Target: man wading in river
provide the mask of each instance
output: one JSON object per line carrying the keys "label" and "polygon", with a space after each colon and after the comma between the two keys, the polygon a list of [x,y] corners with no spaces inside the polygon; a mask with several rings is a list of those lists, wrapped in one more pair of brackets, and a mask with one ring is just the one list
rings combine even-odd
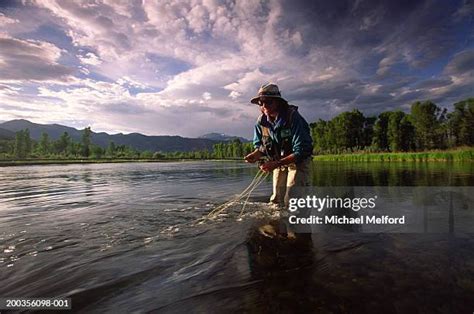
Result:
{"label": "man wading in river", "polygon": [[253,143],[256,150],[243,158],[248,162],[254,163],[266,156],[269,160],[260,165],[261,170],[267,172],[273,172],[273,193],[270,199],[271,203],[278,207],[288,207],[289,199],[297,196],[298,187],[309,186],[312,148],[312,141],[308,124],[298,111],[296,106],[290,105],[281,95],[277,85],[269,83],[261,86],[256,97],[251,99],[251,103],[259,105],[261,113],[255,126]]}

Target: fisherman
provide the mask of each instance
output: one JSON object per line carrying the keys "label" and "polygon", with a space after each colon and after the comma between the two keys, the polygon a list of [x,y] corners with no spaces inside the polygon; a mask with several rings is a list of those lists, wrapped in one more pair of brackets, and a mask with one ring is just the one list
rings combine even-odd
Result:
{"label": "fisherman", "polygon": [[298,107],[291,105],[283,98],[277,85],[270,83],[261,86],[257,95],[251,99],[251,103],[259,105],[261,113],[255,126],[253,143],[255,148],[253,152],[244,157],[246,162],[254,163],[266,158],[259,166],[263,172],[273,172],[273,193],[269,202],[277,208],[288,208],[290,198],[300,194],[298,189],[310,185],[310,170],[312,150],[312,141],[308,124],[298,111]]}

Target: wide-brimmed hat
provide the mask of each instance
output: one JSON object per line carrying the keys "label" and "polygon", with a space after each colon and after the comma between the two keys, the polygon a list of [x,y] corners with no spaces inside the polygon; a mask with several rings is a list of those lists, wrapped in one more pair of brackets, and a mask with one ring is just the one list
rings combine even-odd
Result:
{"label": "wide-brimmed hat", "polygon": [[284,102],[288,102],[283,98],[282,99],[281,94],[279,89],[277,85],[272,83],[268,83],[263,85],[262,85],[259,90],[257,96],[253,97],[250,102],[256,104],[258,104],[258,102],[261,97],[274,98],[278,98],[284,101]]}

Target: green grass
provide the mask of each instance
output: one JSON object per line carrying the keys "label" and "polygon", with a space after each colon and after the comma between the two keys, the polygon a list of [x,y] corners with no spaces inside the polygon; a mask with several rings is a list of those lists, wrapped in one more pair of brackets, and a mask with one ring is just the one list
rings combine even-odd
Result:
{"label": "green grass", "polygon": [[474,161],[474,147],[466,147],[452,150],[447,150],[443,151],[439,150],[435,151],[419,152],[384,153],[354,153],[350,154],[324,155],[314,156],[312,160],[319,161],[374,161],[381,162],[379,161],[388,162],[414,162],[437,161]]}

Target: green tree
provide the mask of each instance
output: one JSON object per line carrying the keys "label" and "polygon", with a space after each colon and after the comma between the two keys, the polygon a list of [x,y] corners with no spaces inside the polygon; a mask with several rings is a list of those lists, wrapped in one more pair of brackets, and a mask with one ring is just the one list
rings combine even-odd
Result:
{"label": "green tree", "polygon": [[224,151],[224,158],[227,158],[232,157],[232,145],[228,143],[223,143]]}
{"label": "green tree", "polygon": [[244,143],[243,145],[244,155],[247,155],[254,151],[254,148],[253,143],[249,142],[250,143]]}
{"label": "green tree", "polygon": [[474,98],[470,98],[465,100],[458,102],[454,104],[454,111],[448,115],[448,122],[449,134],[452,135],[454,144],[458,146],[463,145],[474,145]]}
{"label": "green tree", "polygon": [[16,131],[15,139],[14,150],[13,155],[14,153],[15,158],[19,158],[19,159],[27,157],[26,156],[25,141],[24,136],[24,132],[25,131],[21,130],[17,132]]}
{"label": "green tree", "polygon": [[411,122],[415,129],[415,138],[416,146],[418,150],[438,148],[440,145],[440,117],[442,113],[441,109],[432,102],[428,101],[420,102],[419,101],[412,104],[410,118],[411,116]]}
{"label": "green tree", "polygon": [[402,150],[403,146],[402,140],[403,140],[401,120],[405,117],[405,113],[401,111],[393,111],[389,116],[387,130],[387,134],[388,144],[390,151],[394,152]]}
{"label": "green tree", "polygon": [[11,158],[9,157],[13,154],[14,148],[14,140],[6,139],[0,139],[0,153],[2,158]]}
{"label": "green tree", "polygon": [[106,150],[106,155],[111,158],[115,157],[116,150],[116,146],[114,142],[112,141],[110,141],[108,146]]}
{"label": "green tree", "polygon": [[332,122],[335,130],[334,134],[335,136],[336,148],[359,148],[364,146],[363,134],[363,130],[365,118],[359,110],[355,109],[350,112],[344,112],[335,117]]}
{"label": "green tree", "polygon": [[71,141],[71,139],[68,133],[69,132],[64,132],[56,142],[55,144],[56,152],[57,153],[64,156],[68,155],[68,149],[70,145]]}
{"label": "green tree", "polygon": [[153,155],[153,159],[165,159],[166,157],[166,155],[160,152],[155,152]]}
{"label": "green tree", "polygon": [[31,154],[32,150],[32,141],[30,136],[30,132],[28,128],[24,130],[24,134],[23,135],[24,139],[25,151],[25,157],[27,157]]}
{"label": "green tree", "polygon": [[67,150],[71,156],[79,157],[81,155],[82,151],[82,144],[79,142],[77,142],[71,141]]}
{"label": "green tree", "polygon": [[153,157],[153,152],[146,150],[142,152],[141,151],[140,156],[141,158],[150,159]]}
{"label": "green tree", "polygon": [[91,129],[90,127],[86,127],[83,131],[82,140],[81,142],[82,146],[82,150],[81,155],[84,157],[89,157],[90,153],[91,139]]}
{"label": "green tree", "polygon": [[310,125],[311,129],[311,134],[313,141],[313,150],[315,154],[323,153],[329,150],[331,147],[329,139],[329,134],[328,130],[329,124],[328,122],[321,119],[318,121]]}
{"label": "green tree", "polygon": [[223,145],[222,143],[218,143],[213,145],[213,152],[215,156],[215,158],[220,159],[224,158],[224,152]]}
{"label": "green tree", "polygon": [[401,142],[401,148],[399,148],[403,151],[410,151],[415,149],[415,134],[414,127],[411,122],[410,119],[409,115],[405,115],[401,120],[400,122]]}
{"label": "green tree", "polygon": [[40,156],[44,157],[48,156],[51,152],[51,145],[48,134],[42,131],[38,147],[38,152],[40,155]]}
{"label": "green tree", "polygon": [[98,159],[102,158],[103,155],[105,151],[100,146],[92,144],[91,146],[90,144],[90,149],[91,157],[94,159]]}
{"label": "green tree", "polygon": [[232,146],[232,157],[235,158],[242,157],[243,155],[242,144],[240,140],[238,139],[233,139],[230,145]]}
{"label": "green tree", "polygon": [[382,112],[378,117],[374,125],[373,132],[373,138],[372,143],[374,147],[378,150],[384,151],[388,151],[389,149],[388,136],[387,131],[388,133],[388,126],[389,120],[391,113],[390,111],[386,112]]}
{"label": "green tree", "polygon": [[371,146],[373,137],[374,135],[374,126],[377,119],[377,117],[373,116],[374,117],[369,117],[365,118],[363,129],[363,146]]}
{"label": "green tree", "polygon": [[27,158],[32,152],[32,141],[30,137],[29,129],[24,129],[26,130],[21,130],[17,132],[16,132],[14,145],[13,148],[13,154],[15,158]]}

